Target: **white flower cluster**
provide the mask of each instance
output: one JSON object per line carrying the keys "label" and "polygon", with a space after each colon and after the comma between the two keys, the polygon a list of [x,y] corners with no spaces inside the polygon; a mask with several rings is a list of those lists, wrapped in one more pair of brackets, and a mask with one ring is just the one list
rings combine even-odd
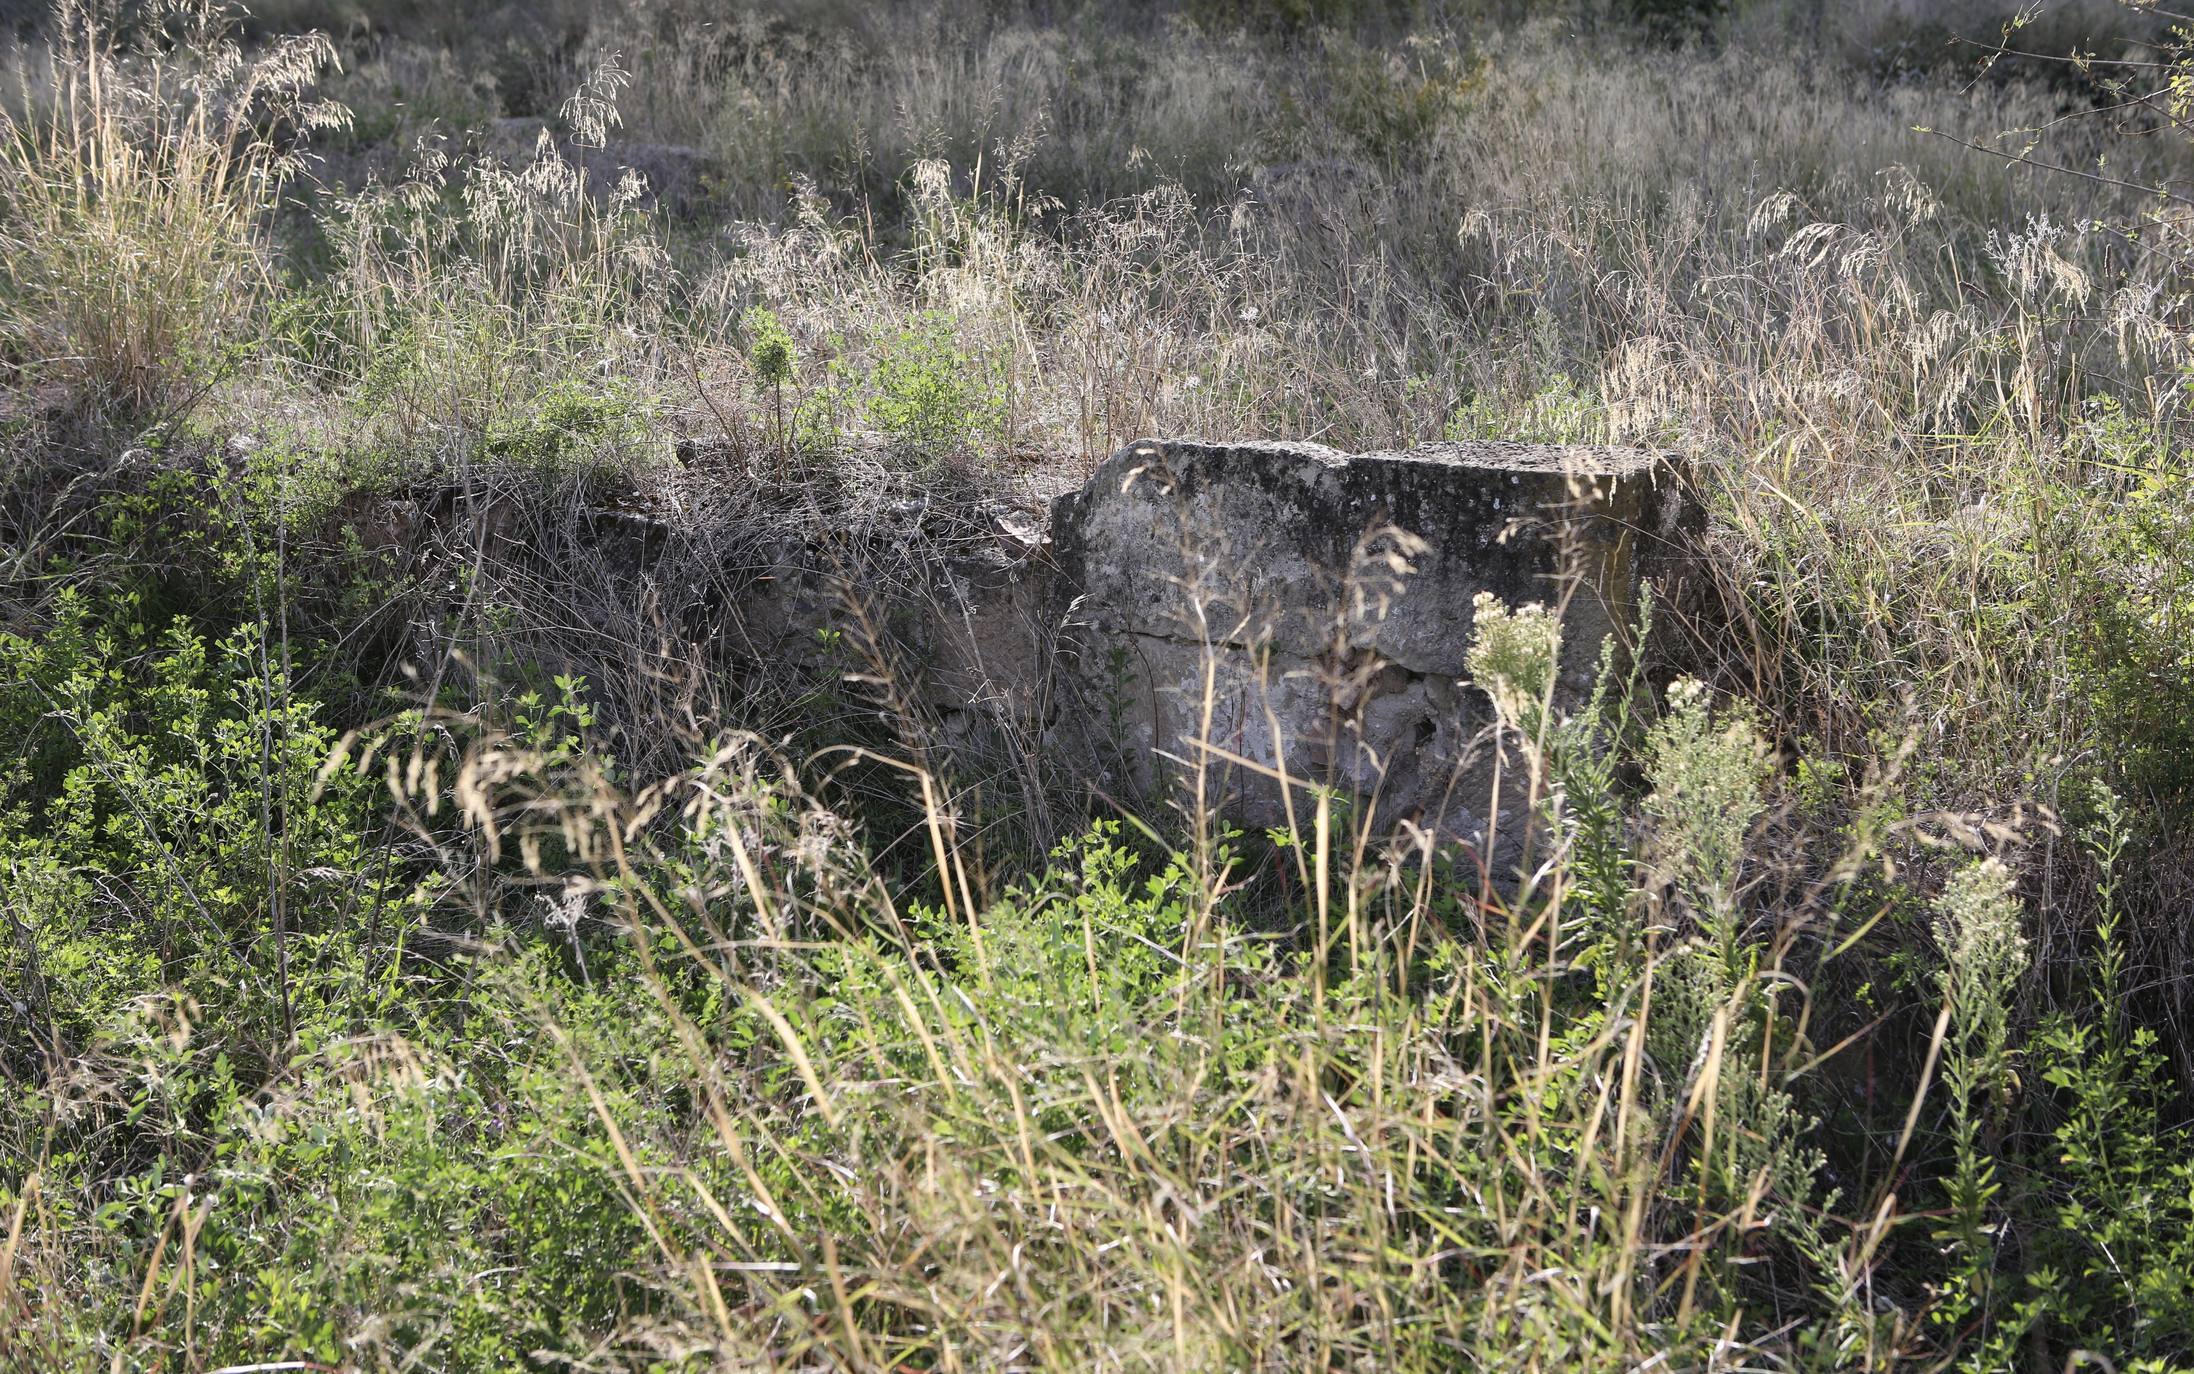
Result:
{"label": "white flower cluster", "polygon": [[2009,868],[1993,856],[1966,867],[1953,876],[1935,903],[1933,933],[1943,953],[1954,1018],[1962,1028],[1986,1030],[1988,1024],[2006,1015],[2011,997],[2028,964],[2028,942],[2023,932],[2023,913]]}
{"label": "white flower cluster", "polygon": [[1489,695],[1502,724],[1528,741],[1541,738],[1559,657],[1561,626],[1556,612],[1535,603],[1511,610],[1489,592],[1479,592],[1473,602],[1473,640],[1465,660],[1471,680]]}

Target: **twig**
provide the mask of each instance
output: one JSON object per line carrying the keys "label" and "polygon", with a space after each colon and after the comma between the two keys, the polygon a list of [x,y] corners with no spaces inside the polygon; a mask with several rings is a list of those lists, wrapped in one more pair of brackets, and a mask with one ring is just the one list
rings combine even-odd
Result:
{"label": "twig", "polygon": [[2043,162],[2026,153],[2012,154],[1939,130],[1923,126],[1915,126],[1915,132],[1945,139],[1969,150],[1997,158],[2010,164],[2074,176],[2099,184],[2162,196],[2185,206],[2194,207],[2194,199],[2171,190],[2167,187],[2147,185],[2059,164]]}

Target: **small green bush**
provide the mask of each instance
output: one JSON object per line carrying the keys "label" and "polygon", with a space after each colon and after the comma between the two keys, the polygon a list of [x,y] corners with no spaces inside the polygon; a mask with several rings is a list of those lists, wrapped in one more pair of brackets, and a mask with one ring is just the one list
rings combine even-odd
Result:
{"label": "small green bush", "polygon": [[2073,543],[2074,589],[2088,614],[2075,654],[2076,669],[2093,702],[2095,716],[2127,785],[2180,817],[2194,812],[2194,470],[2160,466],[2141,472],[2120,497],[2099,502],[2080,500],[2081,532]]}
{"label": "small green bush", "polygon": [[793,378],[796,356],[793,340],[775,313],[764,307],[755,307],[742,316],[742,326],[747,338],[747,359],[756,379],[766,386],[779,389]]}
{"label": "small green bush", "polygon": [[2095,863],[2099,917],[2085,964],[2084,997],[2045,1017],[2032,1039],[2032,1073],[2043,1166],[2023,1202],[2028,1212],[2014,1220],[2030,1244],[2023,1303],[2015,1309],[2026,1323],[2046,1322],[2063,1343],[2112,1348],[2142,1369],[2174,1369],[2194,1342],[2194,1163],[2165,1052],[2153,1029],[2129,1020],[2123,891],[2131,842],[2123,803],[2104,791],[2092,819],[2076,837]]}
{"label": "small green bush", "polygon": [[592,384],[567,379],[551,382],[515,413],[492,420],[483,437],[484,456],[550,480],[626,474],[642,463],[644,455],[660,442],[647,406],[630,383],[618,378]]}
{"label": "small green bush", "polygon": [[769,390],[772,402],[772,433],[781,464],[789,452],[790,443],[784,399],[785,386],[794,379],[796,352],[792,337],[772,310],[760,306],[750,309],[742,318],[742,327],[747,339],[747,360],[756,380]]}
{"label": "small green bush", "polygon": [[146,625],[125,606],[64,596],[52,627],[35,640],[0,634],[0,719],[10,722],[10,751],[36,764],[15,774],[0,807],[0,848],[12,857],[0,881],[24,925],[20,939],[0,942],[0,980],[38,989],[43,1030],[62,1044],[85,1045],[136,1000],[176,989],[228,1023],[241,1044],[280,1040],[283,1017],[313,1021],[315,980],[288,981],[318,961],[345,905],[355,904],[371,822],[361,779],[343,775],[324,782],[319,771],[333,742],[313,703],[291,696],[272,647],[249,625],[211,641],[181,621]]}
{"label": "small green bush", "polygon": [[999,434],[1004,419],[1003,368],[962,344],[949,314],[927,311],[876,341],[877,354],[867,406],[872,422],[905,455],[933,461],[971,449],[979,439]]}

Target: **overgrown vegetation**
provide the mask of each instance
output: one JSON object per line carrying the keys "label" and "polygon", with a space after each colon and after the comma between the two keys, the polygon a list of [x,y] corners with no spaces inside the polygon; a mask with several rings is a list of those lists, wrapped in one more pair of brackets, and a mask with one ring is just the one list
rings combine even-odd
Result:
{"label": "overgrown vegetation", "polygon": [[[0,1365],[12,1370],[971,1368],[2183,1368],[2194,1366],[2185,855],[2194,799],[2194,486],[2184,436],[2188,43],[2135,12],[2077,9],[1967,31],[2038,58],[1921,44],[1922,17],[1733,6],[1196,5],[1146,10],[646,4],[532,7],[498,34],[425,8],[265,7],[248,34],[208,5],[61,9],[15,50],[0,143]],[[711,632],[768,539],[955,538],[987,512],[1069,487],[1120,441],[1179,432],[1288,435],[1372,448],[1453,436],[1670,445],[1699,455],[1707,594],[1661,610],[1582,702],[1557,687],[1558,614],[1482,603],[1468,670],[1536,817],[1522,874],[1304,788],[1299,831],[1247,835],[1189,804],[1125,813],[1049,769],[1042,740],[971,771],[860,615],[821,682]],[[669,529],[687,561],[636,578],[619,550]]]}

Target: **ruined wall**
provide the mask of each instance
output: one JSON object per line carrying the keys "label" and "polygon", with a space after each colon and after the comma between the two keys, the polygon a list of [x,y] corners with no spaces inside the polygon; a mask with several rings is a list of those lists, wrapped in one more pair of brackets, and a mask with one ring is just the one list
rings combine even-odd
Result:
{"label": "ruined wall", "polygon": [[1644,581],[1678,574],[1699,513],[1674,459],[1641,451],[1469,442],[1355,456],[1311,444],[1144,441],[1118,450],[1082,488],[1054,502],[1048,533],[1004,527],[888,588],[867,585],[820,554],[828,543],[787,541],[775,569],[739,598],[733,615],[759,655],[813,666],[818,627],[846,623],[854,612],[889,626],[916,693],[967,739],[1008,733],[1120,796],[1145,801],[1203,764],[1206,795],[1248,826],[1280,824],[1306,781],[1324,782],[1364,800],[1381,824],[1407,819],[1457,839],[1479,836],[1492,808],[1483,698],[1462,681],[1475,595],[1484,590],[1511,604],[1566,599],[1564,690],[1585,690],[1603,638],[1631,625]]}
{"label": "ruined wall", "polygon": [[1329,784],[1374,806],[1380,826],[1407,819],[1456,838],[1476,837],[1488,816],[1491,778],[1482,741],[1484,697],[1462,681],[1476,594],[1486,591],[1508,604],[1567,601],[1563,684],[1572,694],[1588,688],[1603,639],[1632,625],[1643,579],[1672,569],[1694,510],[1669,458],[1639,451],[1460,442],[1355,456],[1311,444],[1147,442],[1125,447],[1058,508],[1052,535],[1059,580],[1078,594],[1062,662],[1083,685],[1115,696],[1127,743],[1120,760],[1142,781],[1200,759],[1216,770],[1217,792],[1244,824],[1275,825],[1288,816],[1278,777]]}

